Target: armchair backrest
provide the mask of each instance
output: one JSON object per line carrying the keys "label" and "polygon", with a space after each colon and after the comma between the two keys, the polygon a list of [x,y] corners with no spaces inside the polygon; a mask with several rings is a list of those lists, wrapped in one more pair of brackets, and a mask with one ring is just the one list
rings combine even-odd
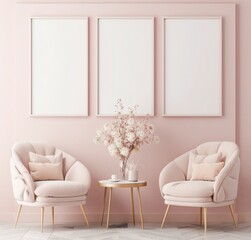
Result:
{"label": "armchair backrest", "polygon": [[222,159],[225,163],[224,168],[228,168],[229,166],[230,165],[239,160],[239,149],[237,145],[233,142],[229,142],[226,141],[222,142],[208,142],[201,144],[194,149],[191,150],[178,157],[174,160],[172,161],[176,164],[175,165],[179,167],[181,173],[182,172],[184,176],[184,178],[187,178],[187,173],[189,161],[189,153],[194,150],[196,150],[199,155],[208,155],[216,153],[221,152]]}
{"label": "armchair backrest", "polygon": [[12,156],[13,160],[21,162],[28,171],[29,171],[29,160],[30,162],[29,152],[38,153],[36,154],[45,155],[53,155],[62,152],[63,156],[63,172],[64,178],[71,167],[77,160],[75,158],[68,154],[58,149],[51,145],[43,143],[35,142],[18,142],[13,146],[12,151]]}
{"label": "armchair backrest", "polygon": [[204,143],[198,146],[197,147],[196,149],[198,153],[199,154],[203,155],[207,155],[220,152],[222,153],[222,159],[225,163],[226,166],[227,164],[231,158],[232,154],[236,152],[237,152],[237,156],[239,153],[239,149],[237,145],[235,143],[231,142],[226,142],[226,141],[224,142],[210,142]]}
{"label": "armchair backrest", "polygon": [[[232,174],[232,178],[233,177],[238,180],[240,164],[239,153],[239,148],[235,143],[231,142],[223,141],[225,142],[208,142],[201,144],[194,149],[192,149],[183,154],[179,156],[175,159],[167,164],[163,169],[160,174],[159,181],[160,191],[165,184],[174,181],[185,181],[187,178],[187,173],[189,161],[189,155],[191,151],[195,150],[201,155],[207,155],[219,152],[221,152],[223,160],[225,163],[224,168],[220,171],[227,174],[219,174],[220,176],[216,182],[222,182],[226,175]],[[238,181],[235,182],[238,184]]]}

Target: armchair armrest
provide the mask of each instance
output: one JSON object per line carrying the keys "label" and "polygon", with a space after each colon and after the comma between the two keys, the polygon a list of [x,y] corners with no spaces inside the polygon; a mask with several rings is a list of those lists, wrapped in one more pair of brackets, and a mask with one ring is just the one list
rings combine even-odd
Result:
{"label": "armchair armrest", "polygon": [[91,176],[89,171],[80,161],[76,161],[71,167],[68,171],[65,176],[65,180],[68,181],[73,181],[78,182],[84,184],[89,190],[91,183]]}
{"label": "armchair armrest", "polygon": [[21,162],[13,159],[14,158],[11,158],[10,165],[12,180],[13,190],[15,199],[18,200],[23,201],[34,202],[35,200],[34,187],[34,183],[32,178],[29,172]]}
{"label": "armchair armrest", "polygon": [[214,185],[214,194],[213,198],[214,202],[230,201],[235,199],[237,195],[238,184],[238,180],[239,176],[240,166],[239,152],[237,149],[232,155],[224,167],[216,178]]}
{"label": "armchair armrest", "polygon": [[172,182],[181,181],[185,181],[185,176],[181,169],[174,163],[176,162],[169,162],[171,163],[167,164],[161,172],[159,178],[159,186],[161,194],[163,195],[162,193],[162,189],[165,184]]}

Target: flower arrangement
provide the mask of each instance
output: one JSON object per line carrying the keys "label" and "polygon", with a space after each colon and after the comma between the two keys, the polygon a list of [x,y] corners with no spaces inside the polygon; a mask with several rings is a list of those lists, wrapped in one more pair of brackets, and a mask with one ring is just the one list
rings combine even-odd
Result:
{"label": "flower arrangement", "polygon": [[121,99],[118,99],[116,106],[117,119],[108,124],[105,124],[102,128],[97,130],[97,134],[94,139],[95,142],[100,142],[107,146],[111,156],[114,156],[121,160],[121,166],[122,178],[125,179],[125,171],[128,159],[132,154],[137,152],[143,144],[158,143],[159,139],[154,133],[154,127],[149,121],[147,117],[142,120],[136,120],[136,116],[135,116],[138,106],[134,106],[134,108],[128,108],[128,113],[123,113],[124,106],[123,105]]}

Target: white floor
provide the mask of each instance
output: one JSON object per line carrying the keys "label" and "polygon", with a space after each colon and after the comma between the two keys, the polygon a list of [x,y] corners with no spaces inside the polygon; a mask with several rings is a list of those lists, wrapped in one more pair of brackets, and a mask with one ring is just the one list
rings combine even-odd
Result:
{"label": "white floor", "polygon": [[119,227],[114,225],[110,228],[108,230],[97,224],[92,224],[88,230],[86,226],[62,225],[55,225],[54,229],[49,225],[45,225],[43,234],[40,230],[39,224],[24,224],[20,223],[17,228],[14,228],[9,224],[0,223],[0,239],[7,240],[81,240],[85,239],[92,240],[108,240],[112,239],[121,240],[145,240],[149,239],[156,240],[200,240],[204,239],[211,240],[251,240],[251,223],[247,224],[239,224],[236,229],[231,223],[223,224],[210,224],[206,235],[205,235],[202,227],[195,224],[167,223],[163,229],[160,229],[160,224],[152,223],[154,224],[146,223],[143,231],[138,224],[135,228],[129,224],[129,227],[125,224]]}

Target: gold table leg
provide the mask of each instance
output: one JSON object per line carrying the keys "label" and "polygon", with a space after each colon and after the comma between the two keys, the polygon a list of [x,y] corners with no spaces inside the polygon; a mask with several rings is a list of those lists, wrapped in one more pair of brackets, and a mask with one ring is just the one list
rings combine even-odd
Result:
{"label": "gold table leg", "polygon": [[15,224],[14,227],[16,228],[19,218],[22,208],[22,205],[19,205],[18,211]]}
{"label": "gold table leg", "polygon": [[142,209],[141,200],[140,191],[139,187],[137,187],[138,197],[139,206],[140,212],[141,226],[142,229],[144,229],[144,225],[142,213]]}
{"label": "gold table leg", "polygon": [[110,209],[111,205],[112,191],[112,187],[110,187],[109,196],[108,208],[107,219],[107,230],[109,226]]}
{"label": "gold table leg", "polygon": [[161,228],[163,228],[166,218],[168,212],[170,207],[170,205],[167,205],[167,206],[163,219],[161,226]]}
{"label": "gold table leg", "polygon": [[54,228],[54,205],[52,208],[52,224]]}
{"label": "gold table leg", "polygon": [[200,225],[203,225],[203,217],[202,219],[203,210],[201,206],[200,209]]}
{"label": "gold table leg", "polygon": [[133,223],[135,227],[135,218],[134,205],[134,200],[133,191],[133,187],[131,187],[131,195],[132,207],[132,211]]}
{"label": "gold table leg", "polygon": [[41,210],[41,232],[43,232],[44,218],[44,207],[42,207]]}
{"label": "gold table leg", "polygon": [[101,221],[101,225],[102,227],[103,223],[105,208],[106,198],[107,189],[105,186],[104,190],[104,194],[103,205],[102,217]]}
{"label": "gold table leg", "polygon": [[237,227],[237,223],[234,215],[233,205],[229,205],[230,211],[235,225],[235,227]]}

